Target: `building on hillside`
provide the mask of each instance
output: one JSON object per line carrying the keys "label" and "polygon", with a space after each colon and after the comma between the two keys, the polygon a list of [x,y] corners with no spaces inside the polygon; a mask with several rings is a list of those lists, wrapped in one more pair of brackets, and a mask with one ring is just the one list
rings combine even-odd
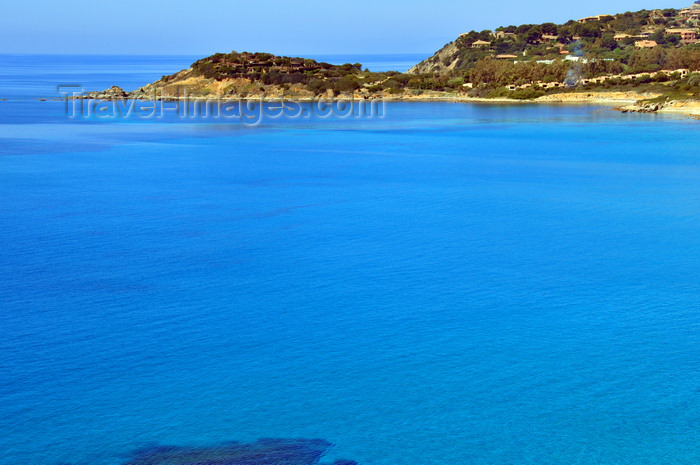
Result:
{"label": "building on hillside", "polygon": [[642,39],[648,37],[648,35],[632,35],[624,33],[620,33],[622,34],[615,34],[614,36],[614,40],[619,41],[630,38],[638,39]]}
{"label": "building on hillside", "polygon": [[558,40],[558,36],[556,35],[546,34],[542,34],[541,39],[542,42],[549,41],[554,41]]}
{"label": "building on hillside", "polygon": [[517,55],[507,54],[499,54],[494,57],[497,59],[514,59],[518,58]]}
{"label": "building on hillside", "polygon": [[599,15],[582,18],[577,21],[580,23],[585,23],[593,21],[601,21],[605,19],[608,19],[613,18],[613,15],[605,14],[601,15]]}
{"label": "building on hillside", "polygon": [[682,44],[693,44],[698,42],[697,37],[697,31],[692,29],[666,29],[665,32],[667,34],[680,35]]}
{"label": "building on hillside", "polygon": [[656,41],[650,40],[638,40],[640,41],[635,41],[635,47],[640,48],[653,48],[657,46],[658,45]]}
{"label": "building on hillside", "polygon": [[487,47],[491,45],[491,42],[481,40],[477,40],[471,44],[471,48],[476,48]]}
{"label": "building on hillside", "polygon": [[681,9],[679,12],[679,16],[687,20],[687,19],[700,20],[700,3],[696,2],[688,8]]}
{"label": "building on hillside", "polygon": [[491,34],[497,39],[511,38],[515,38],[516,34],[511,32],[496,31],[496,32]]}

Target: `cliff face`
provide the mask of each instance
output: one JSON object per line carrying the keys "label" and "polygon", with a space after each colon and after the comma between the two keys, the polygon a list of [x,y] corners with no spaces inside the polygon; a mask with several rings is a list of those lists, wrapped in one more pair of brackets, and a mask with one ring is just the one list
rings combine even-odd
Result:
{"label": "cliff face", "polygon": [[459,48],[455,40],[445,45],[432,56],[410,68],[407,72],[409,74],[443,74],[452,70],[455,68],[459,60],[457,56]]}

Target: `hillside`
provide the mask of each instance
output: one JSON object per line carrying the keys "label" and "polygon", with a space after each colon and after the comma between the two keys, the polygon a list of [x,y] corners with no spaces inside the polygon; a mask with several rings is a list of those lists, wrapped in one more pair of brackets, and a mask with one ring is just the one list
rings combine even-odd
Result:
{"label": "hillside", "polygon": [[218,53],[196,61],[188,68],[129,92],[116,88],[101,92],[92,92],[78,98],[108,99],[112,98],[161,99],[193,98],[252,99],[310,99],[318,97],[455,100],[473,98],[535,99],[553,94],[581,92],[617,92],[683,101],[700,99],[700,0],[688,8],[630,12],[614,15],[601,15],[573,20],[561,25],[550,23],[501,27],[494,31],[468,32],[404,74],[397,72],[371,72],[358,63],[335,65],[306,58],[278,56],[267,53]]}
{"label": "hillside", "polygon": [[149,98],[157,91],[159,96],[170,98],[181,96],[186,92],[191,97],[252,97],[264,94],[270,96],[285,94],[302,98],[322,94],[329,91],[338,93],[352,91],[358,88],[359,84],[350,78],[361,71],[361,64],[347,64],[339,66],[296,57],[277,56],[267,53],[234,52],[228,53],[218,53],[194,62],[188,69],[166,76],[131,93],[130,96],[136,98]]}
{"label": "hillside", "polygon": [[408,98],[451,98],[465,92],[464,79],[427,75],[414,76],[393,71],[383,72],[372,72],[363,68],[360,63],[337,65],[320,62],[310,59],[277,56],[267,53],[232,52],[227,54],[218,53],[196,61],[188,68],[167,76],[130,92],[115,86],[107,90],[90,92],[74,98],[93,99],[162,99],[169,100],[183,98],[186,94],[188,98],[201,99],[217,98],[226,99],[278,99],[283,97],[287,99],[308,99],[323,97],[403,99]]}
{"label": "hillside", "polygon": [[219,98],[228,99],[277,99],[283,97],[289,99],[309,99],[320,97],[388,98],[393,99],[420,95],[426,92],[462,92],[463,79],[451,80],[445,77],[412,76],[393,71],[377,73],[362,68],[360,63],[337,65],[320,62],[310,59],[277,56],[267,53],[234,52],[228,54],[218,53],[194,62],[189,68],[161,78],[129,93],[116,86],[104,91],[89,92],[76,98],[97,99],[127,98],[144,99],[177,99],[186,96],[197,99]]}
{"label": "hillside", "polygon": [[569,21],[559,25],[554,23],[513,25],[498,28],[494,31],[473,31],[462,34],[455,40],[447,44],[432,56],[411,68],[408,72],[412,74],[429,74],[464,75],[481,60],[490,59],[513,61],[533,61],[550,64],[557,61],[604,60],[625,66],[633,64],[640,51],[658,48],[667,49],[685,49],[700,50],[698,45],[700,34],[700,0],[688,8],[676,9],[643,10],[612,15],[599,15]]}

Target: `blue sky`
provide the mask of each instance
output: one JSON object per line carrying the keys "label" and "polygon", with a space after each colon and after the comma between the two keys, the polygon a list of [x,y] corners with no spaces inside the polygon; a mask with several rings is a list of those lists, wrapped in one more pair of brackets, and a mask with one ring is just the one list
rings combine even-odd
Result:
{"label": "blue sky", "polygon": [[463,32],[470,30],[492,29],[500,25],[565,21],[589,15],[671,7],[678,8],[690,5],[692,0],[670,3],[659,1],[615,1],[593,0],[584,2],[524,1],[501,1],[407,0],[403,1],[361,0],[348,1],[328,0],[200,0],[196,1],[114,0],[27,0],[5,2],[0,20],[0,53],[175,54],[207,55],[217,51],[263,51],[290,55],[364,53],[431,53]]}

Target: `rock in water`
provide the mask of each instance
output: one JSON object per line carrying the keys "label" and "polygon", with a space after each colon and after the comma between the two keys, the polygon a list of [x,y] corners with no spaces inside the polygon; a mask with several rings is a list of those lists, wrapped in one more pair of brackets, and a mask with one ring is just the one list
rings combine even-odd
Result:
{"label": "rock in water", "polygon": [[89,92],[84,95],[83,98],[96,99],[102,100],[121,99],[128,97],[128,93],[121,88],[117,86],[113,86],[108,89],[101,91]]}

